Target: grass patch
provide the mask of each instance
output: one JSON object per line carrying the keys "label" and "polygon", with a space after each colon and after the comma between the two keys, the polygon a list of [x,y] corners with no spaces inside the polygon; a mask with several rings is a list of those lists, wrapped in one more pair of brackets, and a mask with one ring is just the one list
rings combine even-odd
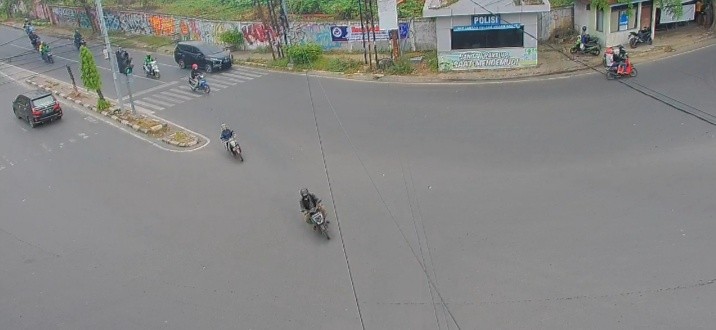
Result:
{"label": "grass patch", "polygon": [[177,131],[173,133],[168,137],[172,140],[181,143],[188,143],[192,142],[196,139],[195,137],[188,134],[183,131]]}
{"label": "grass patch", "polygon": [[409,57],[403,56],[394,61],[394,64],[385,70],[385,73],[392,75],[408,75],[414,73],[415,69],[411,63]]}
{"label": "grass patch", "polygon": [[115,47],[131,48],[154,51],[162,47],[173,45],[175,42],[172,38],[163,36],[145,35],[134,35],[130,36],[120,33],[114,32],[109,34],[110,40]]}

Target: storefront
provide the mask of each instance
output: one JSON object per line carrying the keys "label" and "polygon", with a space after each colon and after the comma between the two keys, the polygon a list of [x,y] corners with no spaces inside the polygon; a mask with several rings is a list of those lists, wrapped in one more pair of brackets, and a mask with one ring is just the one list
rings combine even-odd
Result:
{"label": "storefront", "polygon": [[575,30],[579,32],[582,26],[586,26],[590,35],[598,37],[602,45],[607,47],[620,44],[626,45],[628,43],[630,32],[636,32],[643,27],[650,27],[652,32],[652,37],[654,37],[654,27],[651,23],[655,21],[655,17],[656,11],[654,10],[653,1],[633,0],[630,5],[620,3],[616,0],[609,0],[608,5],[602,10],[598,10],[592,6],[590,0],[577,0],[574,5]]}
{"label": "storefront", "polygon": [[436,28],[439,71],[450,71],[517,68],[537,65],[537,17],[540,12],[547,12],[551,9],[548,0],[532,0],[528,1],[512,0],[491,1],[481,0],[460,0],[451,4],[445,0],[427,0],[422,16],[436,18]]}

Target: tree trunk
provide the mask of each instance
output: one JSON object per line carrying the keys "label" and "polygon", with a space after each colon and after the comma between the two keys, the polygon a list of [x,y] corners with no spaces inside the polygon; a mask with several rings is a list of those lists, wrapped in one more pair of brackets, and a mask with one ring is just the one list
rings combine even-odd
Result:
{"label": "tree trunk", "polygon": [[98,95],[98,97],[102,100],[104,100],[104,97],[102,92],[101,89],[97,89],[96,91]]}
{"label": "tree trunk", "polygon": [[95,33],[99,31],[98,27],[93,15],[92,16],[93,9],[88,0],[80,0],[79,2],[81,6],[82,7],[83,7],[90,23],[92,29],[94,34]]}

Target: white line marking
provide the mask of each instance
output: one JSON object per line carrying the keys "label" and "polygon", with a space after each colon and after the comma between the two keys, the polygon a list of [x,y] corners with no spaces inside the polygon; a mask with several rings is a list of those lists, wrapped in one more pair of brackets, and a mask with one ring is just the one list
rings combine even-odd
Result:
{"label": "white line marking", "polygon": [[160,94],[167,95],[175,97],[182,99],[187,100],[187,101],[192,99],[193,98],[189,97],[173,93],[172,91],[165,91],[160,93]]}
{"label": "white line marking", "polygon": [[[178,83],[178,81],[172,81],[161,85],[157,86],[146,89],[140,92],[136,93],[133,94],[133,97],[137,97],[157,90],[162,89],[167,87]],[[126,96],[125,95],[124,99],[128,99],[130,97]]]}
{"label": "white line marking", "polygon": [[169,91],[174,93],[180,95],[188,96],[193,98],[198,97],[197,93],[190,91],[185,90],[176,88],[169,90]]}
{"label": "white line marking", "polygon": [[235,78],[233,78],[226,76],[227,77],[222,77],[222,80],[226,81],[230,81],[234,83],[244,83],[248,80],[243,80]]}
{"label": "white line marking", "polygon": [[250,80],[255,79],[252,77],[244,76],[239,74],[229,73],[225,73],[222,75],[225,75],[227,77],[231,77],[235,79]]}
{"label": "white line marking", "polygon": [[[220,88],[227,88],[231,86],[229,85],[225,85],[220,83],[214,82],[212,82],[211,86],[214,86]],[[218,90],[217,88],[216,90]]]}
{"label": "white line marking", "polygon": [[168,101],[167,103],[175,102],[173,103],[176,103],[171,105],[179,104],[185,102],[182,100],[178,100],[174,98],[164,95],[158,94],[154,94],[156,95],[152,95],[152,98]]}
{"label": "white line marking", "polygon": [[245,69],[235,69],[232,71],[237,71],[237,73],[251,77],[256,78],[263,76],[263,74],[259,74],[254,72],[249,71]]}
{"label": "white line marking", "polygon": [[146,106],[150,108],[152,108],[156,110],[164,110],[165,108],[160,106],[147,103],[140,100],[135,100],[134,102],[141,105]]}
{"label": "white line marking", "polygon": [[148,102],[156,104],[163,106],[170,107],[175,105],[173,104],[156,99],[155,98],[154,96],[152,97],[143,98],[142,101]]}

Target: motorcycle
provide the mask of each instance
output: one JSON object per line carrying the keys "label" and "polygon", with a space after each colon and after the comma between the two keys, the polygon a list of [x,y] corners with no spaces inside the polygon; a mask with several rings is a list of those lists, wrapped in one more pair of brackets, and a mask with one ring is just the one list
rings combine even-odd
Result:
{"label": "motorcycle", "polygon": [[41,53],[41,58],[47,63],[53,64],[54,63],[53,54],[50,52],[46,52],[48,53]]}
{"label": "motorcycle", "polygon": [[240,146],[236,140],[233,137],[228,140],[228,144],[227,148],[230,153],[235,157],[239,159],[242,163],[244,159],[243,160],[242,151]]}
{"label": "motorcycle", "polygon": [[158,66],[156,61],[152,61],[148,64],[143,65],[144,73],[145,71],[146,76],[151,76],[157,79],[158,79],[160,78],[160,74]]}
{"label": "motorcycle", "polygon": [[641,43],[645,43],[651,46],[652,42],[651,33],[650,27],[645,27],[637,32],[630,32],[629,40],[629,44],[631,48],[635,48]]}
{"label": "motorcycle", "polygon": [[35,38],[30,38],[31,44],[34,50],[39,51],[40,41],[39,37],[35,37]]}
{"label": "motorcycle", "polygon": [[197,77],[198,81],[196,85],[192,85],[191,80],[189,83],[192,90],[193,91],[199,90],[202,91],[207,94],[210,93],[210,87],[206,81],[204,75],[201,75]]}
{"label": "motorcycle", "polygon": [[585,35],[586,42],[587,43],[583,42],[582,36],[578,37],[575,45],[570,48],[570,53],[574,54],[579,52],[581,54],[590,54],[595,56],[599,55],[601,51],[601,47],[596,37],[590,37],[589,35]]}
{"label": "motorcycle", "polygon": [[80,46],[86,46],[86,42],[84,38],[79,38],[81,39],[76,39],[74,40],[74,44],[77,50],[78,50],[82,47]]}
{"label": "motorcycle", "polygon": [[308,211],[310,219],[314,226],[314,230],[318,230],[321,234],[325,235],[326,239],[330,240],[330,235],[329,237],[327,225],[330,221],[326,221],[323,214],[319,211],[317,207],[313,207],[312,209]]}
{"label": "motorcycle", "polygon": [[610,80],[625,77],[636,77],[638,73],[636,68],[633,65],[628,57],[627,57],[623,65],[617,64],[616,63],[607,69],[606,74],[606,79]]}

